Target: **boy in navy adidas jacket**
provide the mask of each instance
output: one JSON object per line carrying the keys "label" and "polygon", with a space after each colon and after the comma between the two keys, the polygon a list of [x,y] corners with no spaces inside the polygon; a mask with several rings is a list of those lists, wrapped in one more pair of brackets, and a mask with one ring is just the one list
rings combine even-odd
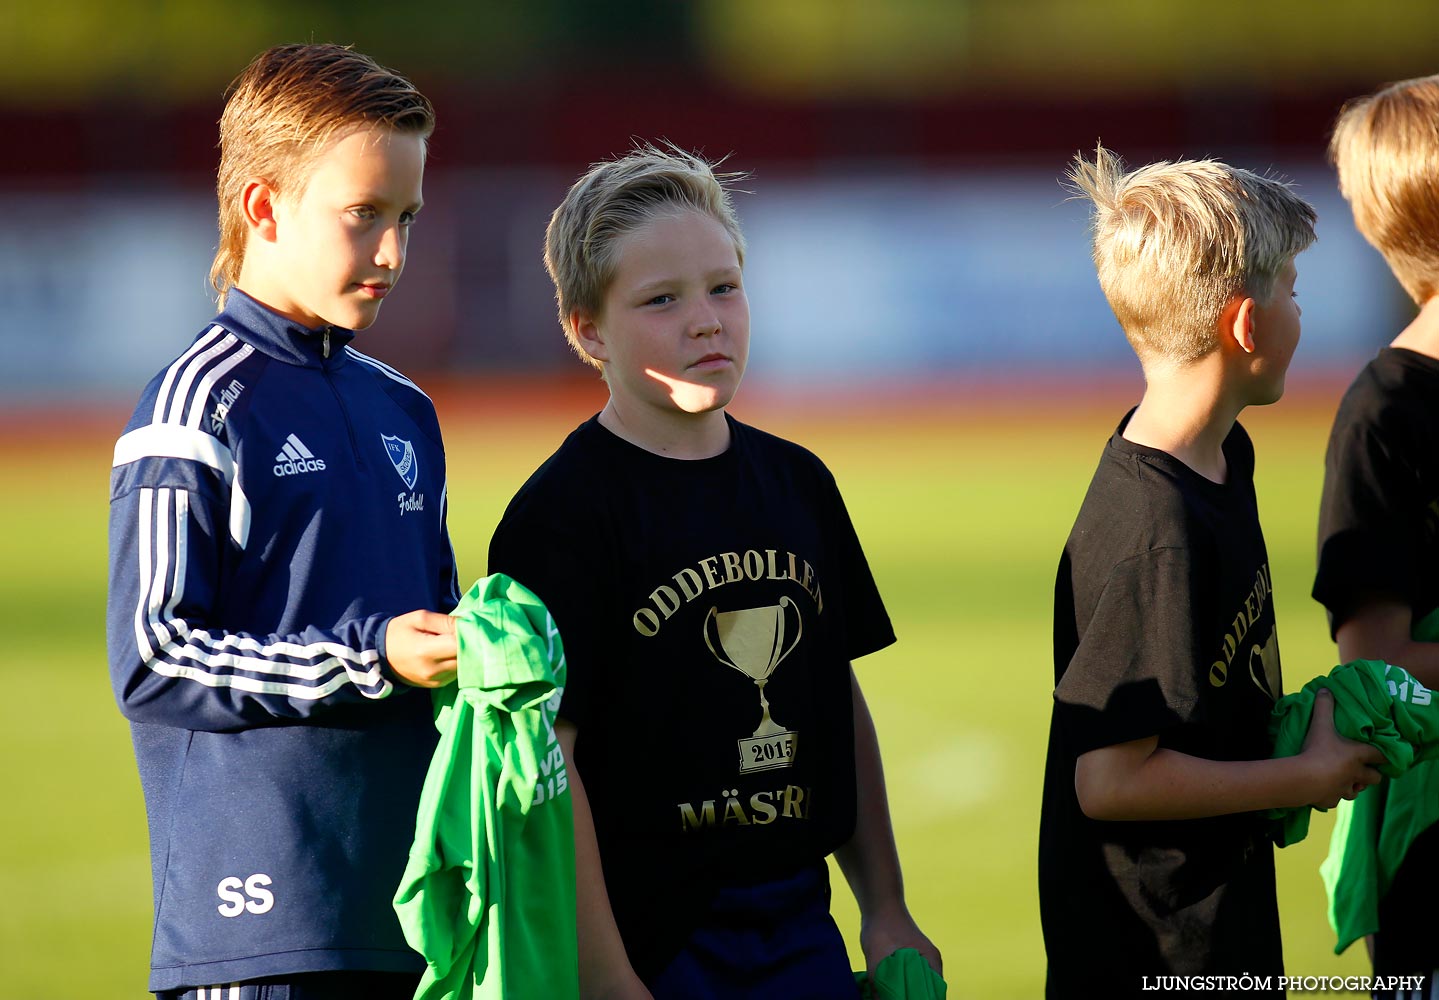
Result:
{"label": "boy in navy adidas jacket", "polygon": [[455,675],[455,642],[448,610],[460,596],[446,525],[445,458],[433,405],[412,381],[351,347],[401,275],[410,225],[418,211],[433,108],[408,80],[345,47],[309,44],[277,47],[259,55],[233,84],[221,121],[220,247],[211,273],[223,310],[180,356],[151,381],[115,450],[111,494],[108,650],[114,691],[131,728],[149,819],[156,917],[149,988],[167,1000],[200,996],[409,997],[424,965],[405,942],[390,902],[406,861],[420,788],[436,737],[428,699],[410,689],[447,684]]}

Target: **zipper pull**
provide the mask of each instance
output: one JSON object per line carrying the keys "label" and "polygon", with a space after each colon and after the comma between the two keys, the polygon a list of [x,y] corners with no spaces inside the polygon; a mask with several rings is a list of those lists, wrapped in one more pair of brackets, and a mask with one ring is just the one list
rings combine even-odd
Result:
{"label": "zipper pull", "polygon": [[323,357],[328,360],[330,356],[330,339],[331,335],[330,328],[327,327],[323,335]]}

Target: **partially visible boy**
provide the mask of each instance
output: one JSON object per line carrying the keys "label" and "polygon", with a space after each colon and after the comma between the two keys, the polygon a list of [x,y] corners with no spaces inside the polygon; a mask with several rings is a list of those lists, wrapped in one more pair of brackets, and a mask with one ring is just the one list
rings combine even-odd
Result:
{"label": "partially visible boy", "polygon": [[418,211],[432,107],[408,80],[349,49],[332,45],[288,45],[262,52],[233,84],[222,116],[218,185],[220,245],[211,273],[223,310],[180,357],[151,381],[115,449],[111,496],[108,646],[114,692],[131,728],[149,819],[156,915],[149,988],[165,999],[286,997],[410,997],[424,964],[406,944],[390,903],[406,862],[420,789],[436,739],[428,697],[405,696],[412,685],[436,687],[455,676],[454,624],[444,613],[459,597],[446,525],[445,458],[434,409],[426,395],[394,369],[353,350],[354,332],[369,327],[404,266],[410,224]]}
{"label": "partially visible boy", "polygon": [[1245,407],[1279,400],[1300,329],[1294,257],[1313,241],[1314,212],[1282,183],[1211,160],[1156,163],[1126,174],[1119,157],[1100,147],[1092,162],[1077,158],[1069,179],[1094,204],[1093,253],[1102,289],[1143,367],[1147,389],[1107,443],[1061,559],[1055,591],[1055,692],[1040,825],[1040,894],[1050,997],[1139,995],[1156,974],[1283,975],[1272,853],[1261,811],[1273,807],[1334,803],[1376,780],[1377,750],[1337,736],[1328,695],[1319,702],[1303,753],[1271,761],[1266,727],[1281,681],[1270,572],[1253,489],[1254,453],[1237,417]]}
{"label": "partially visible boy", "polygon": [[603,411],[576,429],[516,494],[491,542],[490,567],[524,582],[547,603],[565,640],[569,671],[558,727],[574,795],[581,983],[585,996],[681,998],[832,998],[858,995],[843,942],[829,913],[828,854],[834,851],[860,905],[864,953],[870,968],[900,946],[918,947],[938,969],[939,956],[906,911],[874,727],[849,661],[894,642],[890,622],[832,475],[811,452],[736,421],[725,412],[746,367],[750,314],[742,280],[744,244],[724,178],[703,160],[676,150],[642,147],[621,159],[596,164],[572,187],[548,225],[544,258],[557,289],[561,325],[580,357],[601,370],[611,395]]}
{"label": "partially visible boy", "polygon": [[[1357,228],[1382,255],[1420,312],[1358,375],[1340,403],[1329,440],[1318,530],[1318,567],[1312,595],[1326,607],[1341,661],[1369,657],[1402,666],[1429,689],[1439,683],[1439,505],[1439,75],[1397,83],[1344,106],[1329,145],[1343,195],[1350,203]],[[1433,974],[1439,967],[1439,936],[1431,929],[1439,889],[1439,828],[1430,826],[1412,841],[1388,891],[1378,901],[1379,932],[1372,939],[1375,974]],[[1427,779],[1430,769],[1394,782],[1392,789]]]}

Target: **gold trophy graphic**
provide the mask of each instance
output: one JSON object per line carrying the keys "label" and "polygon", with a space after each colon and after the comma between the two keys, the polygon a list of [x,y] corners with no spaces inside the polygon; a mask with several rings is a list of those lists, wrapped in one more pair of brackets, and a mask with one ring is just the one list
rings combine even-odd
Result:
{"label": "gold trophy graphic", "polygon": [[[751,737],[738,740],[741,773],[790,766],[793,762],[797,747],[797,733],[786,730],[772,719],[764,687],[777,667],[794,649],[802,635],[802,621],[798,606],[786,596],[776,605],[722,612],[712,606],[703,624],[704,641],[717,660],[749,677],[758,687],[762,713],[759,725]],[[793,609],[793,638],[786,646],[786,611]]]}
{"label": "gold trophy graphic", "polygon": [[1279,653],[1276,627],[1261,648],[1258,644],[1251,646],[1249,667],[1252,681],[1274,700],[1282,695],[1279,672]]}

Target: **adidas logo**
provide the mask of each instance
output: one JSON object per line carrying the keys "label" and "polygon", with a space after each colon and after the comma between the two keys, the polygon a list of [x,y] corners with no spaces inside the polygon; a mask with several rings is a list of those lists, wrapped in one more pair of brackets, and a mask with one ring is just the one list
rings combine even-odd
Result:
{"label": "adidas logo", "polygon": [[326,466],[323,460],[315,457],[293,432],[288,437],[280,453],[276,455],[273,470],[275,476],[280,477],[324,470]]}

